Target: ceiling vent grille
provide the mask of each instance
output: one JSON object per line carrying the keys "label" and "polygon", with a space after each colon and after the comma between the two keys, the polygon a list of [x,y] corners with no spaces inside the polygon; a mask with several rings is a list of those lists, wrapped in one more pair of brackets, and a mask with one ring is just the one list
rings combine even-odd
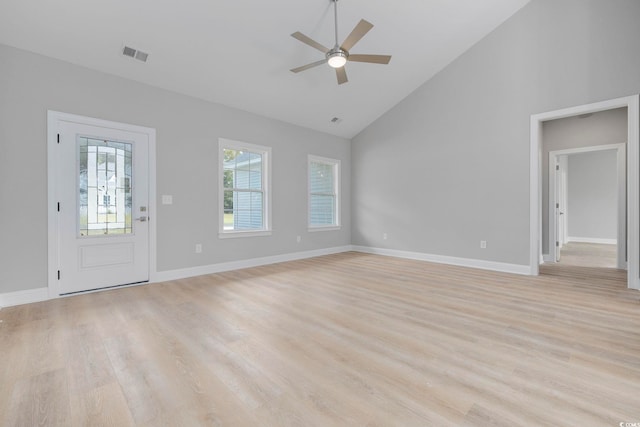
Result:
{"label": "ceiling vent grille", "polygon": [[140,60],[138,61],[146,62],[148,57],[148,54],[144,52],[138,50],[135,55],[135,59]]}
{"label": "ceiling vent grille", "polygon": [[128,46],[124,46],[122,53],[125,56],[138,60],[142,62],[147,62],[148,56],[149,54],[145,52],[138,50]]}

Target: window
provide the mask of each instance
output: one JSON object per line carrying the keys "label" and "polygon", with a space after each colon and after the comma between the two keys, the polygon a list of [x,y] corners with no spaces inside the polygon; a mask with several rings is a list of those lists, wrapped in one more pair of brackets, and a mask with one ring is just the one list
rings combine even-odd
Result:
{"label": "window", "polygon": [[269,184],[270,148],[251,144],[224,139],[219,139],[220,172],[220,209],[219,236],[226,237],[270,235]]}
{"label": "window", "polygon": [[308,164],[309,182],[309,231],[337,229],[340,225],[339,210],[339,178],[340,174],[339,170],[340,164],[340,160],[329,159],[310,155]]}

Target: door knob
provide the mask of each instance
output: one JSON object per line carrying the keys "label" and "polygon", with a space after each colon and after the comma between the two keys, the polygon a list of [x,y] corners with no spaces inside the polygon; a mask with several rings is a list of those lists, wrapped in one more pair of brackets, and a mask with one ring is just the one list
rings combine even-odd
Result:
{"label": "door knob", "polygon": [[134,219],[137,221],[144,222],[148,221],[146,216],[142,216]]}

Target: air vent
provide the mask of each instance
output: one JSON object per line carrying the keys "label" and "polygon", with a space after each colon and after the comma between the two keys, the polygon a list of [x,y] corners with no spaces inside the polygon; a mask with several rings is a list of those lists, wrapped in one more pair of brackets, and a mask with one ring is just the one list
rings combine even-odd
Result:
{"label": "air vent", "polygon": [[145,62],[147,61],[148,55],[147,53],[141,51],[137,51],[134,58],[140,61]]}
{"label": "air vent", "polygon": [[125,46],[123,50],[123,55],[128,56],[134,58],[136,53],[136,50],[127,46]]}
{"label": "air vent", "polygon": [[337,117],[335,117],[331,119],[331,123],[336,124],[336,125],[341,123],[342,121],[342,119]]}
{"label": "air vent", "polygon": [[145,52],[138,50],[128,46],[124,46],[123,50],[122,51],[123,55],[129,57],[133,58],[142,62],[146,62],[149,54]]}

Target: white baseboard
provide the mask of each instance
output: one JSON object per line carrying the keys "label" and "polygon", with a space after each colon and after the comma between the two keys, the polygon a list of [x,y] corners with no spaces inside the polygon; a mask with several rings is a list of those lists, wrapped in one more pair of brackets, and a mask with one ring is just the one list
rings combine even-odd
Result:
{"label": "white baseboard", "polygon": [[617,239],[592,238],[590,237],[568,237],[567,242],[585,243],[606,244],[617,244]]}
{"label": "white baseboard", "polygon": [[345,252],[353,250],[351,245],[336,247],[300,252],[297,252],[272,256],[220,263],[190,268],[164,271],[157,272],[151,279],[149,283],[154,283],[216,273],[277,263],[297,260]]}
{"label": "white baseboard", "polygon": [[405,251],[389,249],[360,246],[353,246],[351,250],[367,253],[388,256],[425,261],[436,263],[468,267],[494,271],[504,272],[522,275],[532,275],[530,265],[521,265],[497,262],[473,259],[462,258],[447,256]]}
{"label": "white baseboard", "polygon": [[555,260],[552,255],[548,254],[543,254],[542,257],[543,262],[547,263],[548,262],[555,262]]}
{"label": "white baseboard", "polygon": [[[220,272],[271,264],[345,252],[353,250],[349,244],[345,246],[336,247],[264,257],[245,260],[222,263],[191,268],[164,271],[153,274],[149,283],[154,283]],[[48,287],[33,289],[0,294],[0,308],[25,304],[43,301],[49,299]],[[101,290],[96,290],[91,292],[98,292]]]}
{"label": "white baseboard", "polygon": [[[191,268],[163,271],[153,274],[149,283],[154,283],[222,272],[265,265],[272,264],[352,251],[404,258],[460,266],[525,275],[531,275],[530,266],[454,257],[396,250],[358,246],[347,245],[343,246],[257,258],[200,266]],[[6,307],[43,301],[49,299],[48,287],[0,294],[0,307]]]}
{"label": "white baseboard", "polygon": [[48,287],[39,288],[0,294],[0,308],[21,305],[43,301],[49,299]]}

